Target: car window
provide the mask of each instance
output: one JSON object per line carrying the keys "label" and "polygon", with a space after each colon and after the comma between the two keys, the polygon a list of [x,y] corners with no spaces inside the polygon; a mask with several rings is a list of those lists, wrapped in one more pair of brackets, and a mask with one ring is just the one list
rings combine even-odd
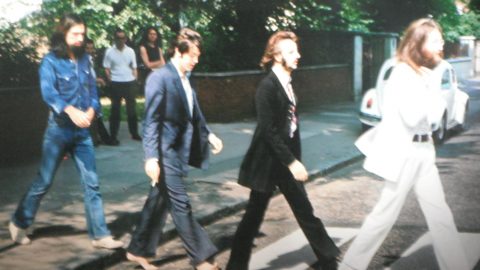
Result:
{"label": "car window", "polygon": [[442,75],[441,85],[442,89],[449,89],[451,88],[450,73],[448,69],[447,70],[446,69]]}
{"label": "car window", "polygon": [[452,74],[452,81],[453,83],[457,83],[457,79],[456,74],[454,69],[451,70]]}
{"label": "car window", "polygon": [[393,70],[393,66],[388,69],[387,70],[384,74],[383,81],[387,81],[389,78]]}

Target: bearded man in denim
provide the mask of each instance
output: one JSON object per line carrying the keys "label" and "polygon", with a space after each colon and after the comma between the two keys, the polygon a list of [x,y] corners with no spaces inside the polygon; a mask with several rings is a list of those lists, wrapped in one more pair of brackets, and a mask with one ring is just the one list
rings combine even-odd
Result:
{"label": "bearded man in denim", "polygon": [[12,240],[19,244],[29,244],[31,241],[25,230],[32,225],[41,200],[51,186],[56,170],[66,153],[70,153],[80,174],[81,182],[84,192],[84,201],[88,232],[94,247],[112,249],[123,246],[123,242],[114,240],[106,225],[95,162],[94,147],[88,128],[100,109],[95,80],[91,72],[90,61],[84,49],[84,40],[86,32],[86,26],[84,22],[78,15],[68,14],[62,17],[51,39],[51,50],[42,60],[39,71],[41,94],[50,111],[42,148],[42,156],[40,168],[37,176],[26,193],[21,200],[9,223],[9,229]]}

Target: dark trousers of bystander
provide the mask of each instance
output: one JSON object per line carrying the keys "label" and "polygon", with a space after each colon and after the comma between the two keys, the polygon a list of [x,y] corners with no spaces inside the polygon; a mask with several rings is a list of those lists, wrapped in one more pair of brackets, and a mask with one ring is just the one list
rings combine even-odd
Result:
{"label": "dark trousers of bystander", "polygon": [[130,82],[112,82],[110,88],[111,108],[111,112],[109,120],[110,124],[110,135],[113,140],[117,140],[120,122],[120,114],[121,102],[123,98],[126,103],[126,107],[128,126],[132,138],[139,138],[138,131],[138,123],[136,111],[136,102],[135,98],[136,94],[136,88],[137,86],[135,80]]}

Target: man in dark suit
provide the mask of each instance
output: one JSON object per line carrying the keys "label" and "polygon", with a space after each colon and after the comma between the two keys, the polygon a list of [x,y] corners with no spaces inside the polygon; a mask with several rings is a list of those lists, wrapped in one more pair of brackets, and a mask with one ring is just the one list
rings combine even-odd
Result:
{"label": "man in dark suit", "polygon": [[271,68],[271,72],[262,80],[257,88],[255,100],[258,123],[250,146],[241,166],[239,176],[239,183],[251,189],[250,197],[244,216],[237,229],[234,239],[227,270],[248,269],[249,262],[253,241],[260,227],[269,201],[276,187],[281,191],[287,200],[300,226],[307,238],[323,269],[336,269],[339,250],[327,233],[320,219],[314,216],[313,209],[302,182],[308,180],[308,174],[304,166],[301,162],[301,150],[298,117],[295,109],[297,102],[290,83],[291,79],[291,72],[297,68],[300,55],[298,51],[296,35],[292,32],[280,31],[270,37],[260,64],[265,69]]}
{"label": "man in dark suit", "polygon": [[143,208],[140,221],[133,234],[131,242],[127,250],[127,259],[139,263],[144,269],[158,269],[147,261],[146,257],[154,256],[165,222],[167,211],[171,213],[173,221],[186,249],[188,255],[196,269],[218,269],[217,265],[211,261],[217,250],[206,233],[193,216],[183,177],[187,175],[189,165],[200,168],[207,168],[209,143],[214,154],[220,152],[223,146],[222,141],[211,132],[207,125],[198,103],[195,93],[190,84],[188,76],[198,62],[201,48],[201,38],[198,33],[186,28],[181,30],[173,42],[169,52],[172,57],[169,63],[149,76],[146,82],[145,92],[146,96],[143,145],[145,153],[145,170],[152,182],[152,187]]}

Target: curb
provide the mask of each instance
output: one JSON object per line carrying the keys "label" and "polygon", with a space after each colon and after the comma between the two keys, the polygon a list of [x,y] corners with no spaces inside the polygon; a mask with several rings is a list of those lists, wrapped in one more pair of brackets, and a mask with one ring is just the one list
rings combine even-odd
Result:
{"label": "curb", "polygon": [[[59,268],[63,270],[80,270],[103,269],[110,267],[120,262],[125,260],[125,249],[118,249],[106,254],[101,255],[87,262],[81,262],[77,265],[72,265]],[[246,207],[248,201],[243,201],[223,208],[210,214],[197,218],[198,222],[203,226],[206,226],[220,219],[234,214],[242,210]],[[353,164],[364,159],[363,154],[357,154],[345,159],[326,168],[317,171],[309,172],[309,178],[306,183],[311,182],[316,178],[325,176],[352,164]],[[178,235],[174,227],[165,231],[159,244],[160,245],[176,237]],[[279,191],[276,191],[273,196],[279,195]],[[322,182],[321,185],[325,184],[328,182]]]}

